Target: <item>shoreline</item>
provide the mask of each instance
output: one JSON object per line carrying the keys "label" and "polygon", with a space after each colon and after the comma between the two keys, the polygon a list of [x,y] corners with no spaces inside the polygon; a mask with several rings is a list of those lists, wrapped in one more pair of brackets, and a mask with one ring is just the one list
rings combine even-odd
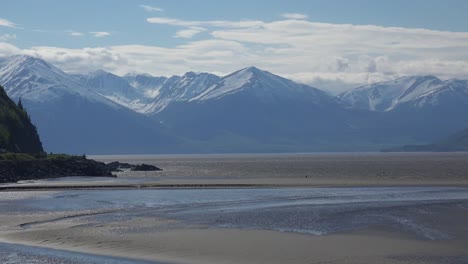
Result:
{"label": "shoreline", "polygon": [[256,157],[186,158],[141,160],[130,157],[117,158],[120,162],[153,164],[165,170],[149,172],[117,171],[117,178],[91,177],[72,177],[27,181],[0,185],[1,207],[4,213],[0,215],[0,242],[43,248],[48,255],[48,249],[95,255],[116,259],[120,258],[153,263],[247,263],[283,263],[300,264],[304,263],[357,264],[464,263],[468,258],[465,248],[468,243],[466,224],[468,217],[468,155],[412,155],[383,155],[373,156]]}
{"label": "shoreline", "polygon": [[46,254],[50,258],[57,262],[56,258],[73,259],[77,258],[78,259],[89,261],[93,261],[93,263],[101,263],[103,260],[107,263],[111,261],[112,263],[121,264],[119,263],[126,264],[170,264],[166,262],[147,261],[143,260],[130,258],[111,256],[110,255],[98,254],[82,251],[75,251],[58,247],[49,247],[39,246],[33,243],[14,241],[5,240],[0,237],[0,250],[7,247],[9,252],[13,251],[15,254],[22,253],[26,253],[32,258]]}
{"label": "shoreline", "polygon": [[116,259],[120,258],[157,263],[284,263],[299,264],[306,263],[395,264],[426,263],[431,264],[460,263],[459,258],[468,259],[465,248],[468,241],[466,222],[468,218],[468,188],[461,190],[454,188],[434,188],[406,190],[397,189],[377,190],[306,190],[227,190],[194,191],[174,188],[141,192],[134,190],[58,192],[54,191],[46,192],[3,193],[2,202],[6,213],[0,216],[0,242],[95,255]]}
{"label": "shoreline", "polygon": [[155,171],[143,172],[126,170],[119,172],[115,172],[115,178],[91,177],[71,177],[65,178],[49,177],[45,179],[29,180],[0,184],[0,191],[17,190],[64,189],[110,189],[125,188],[130,189],[153,188],[244,188],[329,187],[387,187],[410,186],[468,186],[468,153],[412,153],[408,154],[364,153],[350,153],[332,154],[323,153],[306,155],[296,154],[246,155],[242,154],[228,155],[197,155],[188,157],[140,156],[92,156],[99,164],[116,161],[117,167],[121,164],[131,166],[144,163],[161,167],[163,171]]}
{"label": "shoreline", "polygon": [[[369,229],[325,235],[315,235],[263,230],[222,229],[188,229],[162,231],[151,234],[132,234],[121,237],[117,236],[100,237],[86,236],[80,236],[66,229],[60,229],[48,234],[41,231],[36,232],[10,233],[7,238],[0,234],[0,243],[30,247],[41,249],[58,251],[139,263],[180,263],[287,263],[293,264],[322,262],[331,263],[406,263],[415,263],[410,260],[406,261],[391,260],[394,258],[426,258],[427,261],[417,263],[438,263],[437,258],[466,258],[465,240],[435,241],[420,240],[408,234],[392,232],[384,229]],[[54,242],[54,238],[61,239]],[[97,245],[107,245],[102,247]]]}
{"label": "shoreline", "polygon": [[278,185],[272,184],[268,185],[234,184],[173,184],[151,185],[140,185],[136,186],[130,185],[86,186],[44,186],[12,187],[0,187],[0,192],[40,191],[47,191],[56,190],[60,191],[73,190],[136,190],[145,189],[149,190],[168,189],[172,189],[176,190],[183,189],[271,189],[294,188],[381,188],[414,187],[454,187],[452,188],[461,187],[459,188],[468,187],[468,183],[458,184],[445,184],[431,183],[427,184],[419,183],[413,184],[392,184],[370,185],[346,185],[342,184],[316,185]]}
{"label": "shoreline", "polygon": [[[130,190],[147,189],[237,189],[244,188],[248,189],[279,188],[344,188],[401,187],[468,187],[468,180],[460,180],[456,181],[452,180],[383,180],[375,181],[363,179],[361,180],[351,180],[345,181],[341,179],[332,180],[298,179],[238,179],[164,179],[142,182],[135,181],[134,183],[130,182],[112,182],[116,178],[111,178],[106,182],[91,182],[75,181],[67,177],[69,181],[43,182],[39,181],[37,182],[2,184],[0,186],[0,192],[19,191],[36,191],[59,190],[111,190],[126,189]],[[88,177],[91,179],[95,177]]]}

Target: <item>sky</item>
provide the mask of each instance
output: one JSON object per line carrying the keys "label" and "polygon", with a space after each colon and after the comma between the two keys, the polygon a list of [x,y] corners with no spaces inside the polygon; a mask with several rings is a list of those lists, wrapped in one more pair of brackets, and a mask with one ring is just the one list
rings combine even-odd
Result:
{"label": "sky", "polygon": [[52,0],[1,0],[0,5],[0,56],[26,54],[42,58],[67,72],[80,73],[101,69],[120,75],[131,72],[151,74],[157,76],[181,75],[188,71],[205,72],[225,75],[245,67],[254,66],[288,78],[336,93],[348,88],[397,78],[410,75],[435,75],[443,79],[456,78],[468,80],[468,0],[391,0],[254,0],[221,1],[209,0],[86,0],[74,1]]}

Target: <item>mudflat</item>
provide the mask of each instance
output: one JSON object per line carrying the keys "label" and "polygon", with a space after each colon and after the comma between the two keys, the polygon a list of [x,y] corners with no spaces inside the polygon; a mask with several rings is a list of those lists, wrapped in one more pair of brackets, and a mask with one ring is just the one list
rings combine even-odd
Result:
{"label": "mudflat", "polygon": [[[105,260],[119,263],[468,263],[466,248],[468,244],[468,165],[466,153],[402,153],[397,154],[363,153],[357,154],[221,155],[157,156],[131,156],[93,157],[105,161],[118,160],[123,162],[148,163],[164,168],[162,172],[119,172],[117,178],[69,178],[33,181],[4,185],[0,197],[0,239],[7,247],[0,246],[0,251],[29,252],[27,258],[32,263],[53,259],[58,263],[98,263]],[[14,258],[16,253],[7,259],[10,263],[21,263],[21,258]]]}
{"label": "mudflat", "polygon": [[[116,263],[138,262],[163,263],[401,263],[467,263],[466,247],[468,240],[468,188],[458,187],[366,187],[310,188],[139,189],[28,191],[3,192],[0,201],[2,212],[0,219],[0,238],[2,242],[34,247],[39,261],[43,256],[42,247],[48,256],[64,258],[60,251],[80,253],[81,263],[93,263],[97,255],[112,259]],[[47,247],[58,251],[47,251]]]}
{"label": "mudflat", "polygon": [[268,154],[180,155],[114,156],[91,156],[97,160],[107,162],[117,161],[137,164],[146,163],[161,167],[163,171],[143,172],[135,172],[129,171],[117,172],[117,178],[80,178],[76,177],[56,180],[34,181],[26,181],[21,184],[7,185],[0,185],[0,189],[43,189],[48,187],[67,188],[119,187],[123,188],[200,187],[204,188],[217,187],[262,187],[309,186],[313,187],[328,186],[462,186],[468,186],[468,153],[332,153],[310,154]]}

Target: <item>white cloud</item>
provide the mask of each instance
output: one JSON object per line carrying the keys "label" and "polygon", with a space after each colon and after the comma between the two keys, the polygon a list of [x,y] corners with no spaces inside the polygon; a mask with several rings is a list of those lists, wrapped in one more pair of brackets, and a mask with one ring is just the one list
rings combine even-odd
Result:
{"label": "white cloud", "polygon": [[307,19],[308,16],[304,14],[296,13],[285,13],[281,15],[283,17],[289,19],[298,20],[302,20]]}
{"label": "white cloud", "polygon": [[16,34],[2,34],[4,35],[0,35],[0,42],[5,42],[16,39]]}
{"label": "white cloud", "polygon": [[14,28],[18,26],[14,23],[6,19],[0,18],[0,26],[6,27],[10,27]]}
{"label": "white cloud", "polygon": [[177,31],[175,35],[176,37],[181,38],[191,38],[196,35],[202,32],[207,31],[207,29],[202,27],[190,27],[190,28],[182,30]]}
{"label": "white cloud", "polygon": [[94,37],[106,37],[111,35],[111,33],[102,31],[97,31],[99,32],[90,32],[88,33],[93,34]]}
{"label": "white cloud", "polygon": [[264,22],[255,20],[247,20],[233,21],[221,20],[203,21],[191,20],[193,21],[161,17],[152,17],[147,19],[147,22],[157,24],[161,24],[174,26],[191,27],[199,26],[214,27],[238,28],[245,28],[261,26],[265,23]]}
{"label": "white cloud", "polygon": [[71,30],[69,31],[65,31],[71,36],[76,37],[80,37],[84,36],[84,33],[79,32]]}
{"label": "white cloud", "polygon": [[165,11],[161,8],[147,5],[141,5],[139,6],[145,10],[145,11],[150,12],[160,12]]}
{"label": "white cloud", "polygon": [[22,50],[13,45],[4,42],[0,42],[0,57],[9,56],[9,55],[18,54],[22,53]]}
{"label": "white cloud", "polygon": [[354,86],[388,80],[406,75],[432,74],[444,79],[453,78],[468,79],[468,32],[452,32],[421,29],[342,24],[315,23],[304,20],[281,20],[269,22],[252,20],[230,21],[192,21],[167,18],[152,18],[152,23],[176,26],[175,35],[181,38],[190,38],[205,30],[211,34],[203,34],[204,40],[189,41],[185,44],[171,47],[128,45],[73,49],[54,47],[34,47],[24,50],[5,43],[0,43],[0,54],[23,53],[44,58],[67,71],[82,72],[97,69],[102,69],[119,74],[130,72],[147,72],[157,76],[179,74],[192,70],[226,74],[247,66],[255,66],[286,77],[321,88],[325,88],[336,92]]}

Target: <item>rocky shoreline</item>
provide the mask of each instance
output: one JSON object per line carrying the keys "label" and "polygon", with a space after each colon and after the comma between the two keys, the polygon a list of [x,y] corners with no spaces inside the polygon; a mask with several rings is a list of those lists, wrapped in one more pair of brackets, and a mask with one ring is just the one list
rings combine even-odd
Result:
{"label": "rocky shoreline", "polygon": [[0,160],[0,183],[15,182],[25,180],[32,180],[73,176],[109,177],[117,177],[111,173],[119,170],[126,169],[134,171],[153,171],[162,170],[159,168],[151,165],[143,164],[138,165],[116,162],[109,163],[109,164],[77,156],[61,159],[44,159],[22,160]]}

